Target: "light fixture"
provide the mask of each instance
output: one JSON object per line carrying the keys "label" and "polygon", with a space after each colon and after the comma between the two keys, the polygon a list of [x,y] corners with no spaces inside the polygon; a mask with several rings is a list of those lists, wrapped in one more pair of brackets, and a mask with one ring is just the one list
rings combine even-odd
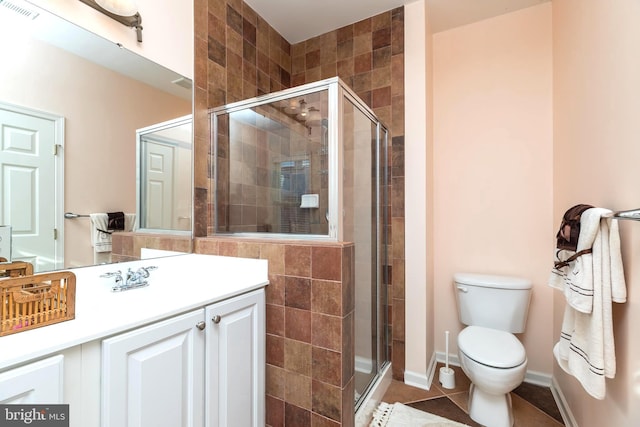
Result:
{"label": "light fixture", "polygon": [[137,6],[134,0],[79,0],[122,24],[135,29],[138,42],[142,42],[142,30],[143,28],[141,24],[142,20],[141,16],[137,10]]}
{"label": "light fixture", "polygon": [[96,3],[104,9],[114,14],[121,16],[132,16],[136,14],[138,9],[136,3],[132,0],[95,0]]}
{"label": "light fixture", "polygon": [[310,107],[309,110],[306,122],[308,126],[319,126],[321,122],[322,119],[320,111],[314,107]]}
{"label": "light fixture", "polygon": [[306,117],[308,113],[307,105],[305,101],[301,99],[300,104],[300,114],[302,117]]}
{"label": "light fixture", "polygon": [[288,104],[284,109],[286,113],[291,114],[296,114],[298,113],[300,104],[299,103],[296,99],[293,98],[288,100]]}

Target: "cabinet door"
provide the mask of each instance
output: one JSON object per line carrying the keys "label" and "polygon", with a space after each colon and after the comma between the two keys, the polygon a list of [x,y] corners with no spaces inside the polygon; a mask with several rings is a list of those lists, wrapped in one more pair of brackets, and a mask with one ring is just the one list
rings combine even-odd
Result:
{"label": "cabinet door", "polygon": [[62,355],[58,355],[49,358],[0,373],[0,403],[5,404],[58,404],[63,403],[63,367],[64,359]]}
{"label": "cabinet door", "polygon": [[103,341],[102,348],[102,427],[202,427],[204,416],[203,404],[204,332],[196,325],[203,321],[203,309],[138,329]]}
{"label": "cabinet door", "polygon": [[207,333],[205,396],[206,427],[235,427],[264,426],[265,384],[265,311],[264,290],[260,289],[210,306],[206,308]]}

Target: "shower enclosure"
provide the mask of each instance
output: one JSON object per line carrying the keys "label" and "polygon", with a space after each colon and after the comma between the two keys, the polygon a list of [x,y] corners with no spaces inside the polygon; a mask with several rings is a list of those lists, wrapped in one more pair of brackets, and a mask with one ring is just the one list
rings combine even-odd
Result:
{"label": "shower enclosure", "polygon": [[388,131],[367,105],[362,101],[337,77],[212,109],[210,113],[212,129],[212,214],[215,233],[266,238],[353,242],[355,250],[355,391],[356,408],[381,371],[389,362],[388,348],[387,293],[389,280],[386,276],[389,220],[387,153]]}

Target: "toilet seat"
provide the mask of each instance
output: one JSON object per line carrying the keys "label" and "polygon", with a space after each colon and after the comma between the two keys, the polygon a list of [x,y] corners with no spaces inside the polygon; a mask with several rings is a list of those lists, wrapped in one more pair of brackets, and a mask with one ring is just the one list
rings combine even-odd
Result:
{"label": "toilet seat", "polygon": [[476,362],[486,366],[497,368],[511,368],[519,366],[526,361],[526,355],[524,347],[520,341],[512,334],[508,332],[477,326],[468,326],[459,333],[458,338],[458,345],[460,350],[468,357]]}

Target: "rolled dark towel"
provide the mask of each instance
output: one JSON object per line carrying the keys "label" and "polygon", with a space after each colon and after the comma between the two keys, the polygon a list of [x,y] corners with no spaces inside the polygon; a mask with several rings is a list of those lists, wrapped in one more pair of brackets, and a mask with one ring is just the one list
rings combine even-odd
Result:
{"label": "rolled dark towel", "polygon": [[579,204],[568,209],[564,215],[560,228],[556,236],[557,240],[557,248],[565,250],[576,251],[580,232],[580,219],[583,212],[588,209],[593,208],[593,206],[585,204]]}
{"label": "rolled dark towel", "polygon": [[108,219],[108,230],[125,230],[125,216],[123,212],[111,212],[107,213]]}
{"label": "rolled dark towel", "polygon": [[586,248],[580,251],[576,252],[580,233],[580,225],[581,215],[588,209],[593,208],[593,206],[585,204],[580,204],[570,208],[565,213],[559,230],[556,235],[557,241],[557,250],[565,250],[575,252],[564,261],[559,261],[554,262],[555,269],[559,269],[569,265],[579,257],[586,254],[592,253],[592,248]]}

